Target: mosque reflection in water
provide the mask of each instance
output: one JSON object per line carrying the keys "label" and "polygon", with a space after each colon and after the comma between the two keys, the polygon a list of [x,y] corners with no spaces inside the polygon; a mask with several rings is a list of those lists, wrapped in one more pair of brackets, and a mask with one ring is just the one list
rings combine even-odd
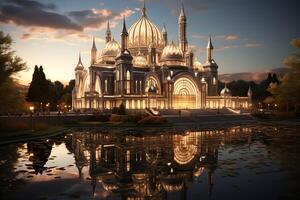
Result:
{"label": "mosque reflection in water", "polygon": [[[131,135],[113,135],[109,133],[103,133],[81,132],[65,135],[61,142],[65,143],[68,150],[75,155],[75,164],[78,170],[79,179],[84,179],[82,169],[87,166],[91,184],[93,196],[100,196],[95,188],[100,186],[109,193],[130,199],[145,198],[150,197],[162,199],[167,198],[168,194],[176,192],[183,198],[186,198],[187,192],[190,186],[205,172],[207,176],[208,189],[209,194],[213,187],[213,175],[218,163],[218,149],[227,144],[236,136],[240,137],[239,141],[246,144],[251,138],[251,128],[233,128],[228,130],[214,131],[188,132],[180,134],[174,134],[170,133],[166,134],[146,135],[135,136]],[[27,143],[27,148],[31,156],[32,166],[36,173],[43,173],[47,168],[43,167],[47,161],[51,151],[53,140],[48,140],[44,142],[31,142]]]}

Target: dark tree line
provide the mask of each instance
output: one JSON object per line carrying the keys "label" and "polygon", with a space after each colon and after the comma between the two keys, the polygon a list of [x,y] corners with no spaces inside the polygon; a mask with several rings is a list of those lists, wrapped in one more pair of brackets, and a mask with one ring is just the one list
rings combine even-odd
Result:
{"label": "dark tree line", "polygon": [[[275,73],[273,74],[269,73],[266,79],[262,80],[260,83],[256,83],[252,81],[248,82],[248,81],[239,80],[237,81],[233,81],[227,84],[227,86],[231,91],[232,96],[247,96],[247,93],[250,85],[253,94],[252,96],[252,100],[255,105],[259,103],[263,103],[264,99],[265,99],[270,96],[271,96],[271,94],[268,90],[269,87],[271,83],[275,83],[278,84],[280,83],[276,74]],[[221,90],[225,87],[225,83],[221,82],[219,82],[218,92],[220,93]]]}
{"label": "dark tree line", "polygon": [[48,103],[50,111],[51,110],[56,110],[58,105],[62,104],[63,105],[71,105],[72,103],[72,91],[74,87],[75,83],[75,80],[71,80],[67,86],[64,86],[61,82],[57,81],[53,82],[51,80],[47,80],[42,66],[38,67],[39,66],[35,66],[34,72],[32,78],[28,91],[26,100],[29,102],[35,103],[37,106],[37,108],[41,108],[41,107],[45,109],[45,107]]}
{"label": "dark tree line", "polygon": [[12,77],[27,68],[26,63],[24,63],[22,59],[15,54],[15,50],[14,52],[11,47],[13,41],[11,37],[7,35],[0,31],[0,114],[3,113],[14,112],[18,110],[25,110],[25,99],[19,90],[17,85],[18,85],[17,81]]}

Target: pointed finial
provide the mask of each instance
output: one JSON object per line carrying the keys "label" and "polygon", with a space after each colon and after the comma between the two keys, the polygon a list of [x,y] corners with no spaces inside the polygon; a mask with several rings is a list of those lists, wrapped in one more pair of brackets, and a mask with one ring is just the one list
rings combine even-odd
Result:
{"label": "pointed finial", "polygon": [[166,27],[165,24],[163,26],[162,33],[167,33]]}
{"label": "pointed finial", "polygon": [[183,17],[185,16],[185,13],[183,0],[181,0],[181,7],[180,16]]}
{"label": "pointed finial", "polygon": [[110,32],[110,23],[108,19],[107,24],[107,32]]}
{"label": "pointed finial", "polygon": [[126,26],[125,16],[123,16],[123,25],[122,34],[128,35],[127,29]]}
{"label": "pointed finial", "polygon": [[143,6],[141,10],[142,14],[142,16],[146,16],[146,5],[145,0],[143,0]]}
{"label": "pointed finial", "polygon": [[95,41],[95,37],[93,35],[93,44],[92,48],[95,49],[96,49]]}
{"label": "pointed finial", "polygon": [[79,58],[77,66],[75,69],[76,70],[84,69],[83,68],[83,66],[81,58],[81,52],[79,52]]}
{"label": "pointed finial", "polygon": [[207,49],[214,49],[213,44],[212,46],[211,35],[209,35],[207,47]]}
{"label": "pointed finial", "polygon": [[81,58],[81,52],[79,52],[79,62],[77,63],[82,63]]}

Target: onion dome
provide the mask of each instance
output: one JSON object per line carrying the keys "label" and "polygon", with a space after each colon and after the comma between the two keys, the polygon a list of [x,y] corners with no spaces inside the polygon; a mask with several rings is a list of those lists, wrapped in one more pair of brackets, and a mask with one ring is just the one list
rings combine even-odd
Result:
{"label": "onion dome", "polygon": [[147,65],[147,60],[140,52],[139,50],[137,57],[136,55],[133,59],[133,65],[136,67],[146,67]]}
{"label": "onion dome", "polygon": [[117,56],[120,50],[120,45],[113,39],[107,43],[105,47],[102,51],[101,56],[115,56],[113,57]]}
{"label": "onion dome", "polygon": [[150,21],[146,14],[146,10],[145,3],[142,9],[141,8],[142,14],[141,18],[130,27],[128,33],[129,31],[128,44],[128,48],[140,48],[140,47],[144,48],[148,48],[151,43],[153,43],[155,48],[162,48],[164,43],[163,42],[163,37],[161,32],[157,27],[157,26]]}
{"label": "onion dome", "polygon": [[230,91],[227,87],[227,84],[225,84],[225,87],[221,90],[220,95],[223,96],[231,96],[231,92]]}
{"label": "onion dome", "polygon": [[163,50],[161,58],[161,61],[183,61],[183,53],[181,49],[180,50],[179,46],[175,45],[173,41],[172,42],[172,43],[166,46]]}

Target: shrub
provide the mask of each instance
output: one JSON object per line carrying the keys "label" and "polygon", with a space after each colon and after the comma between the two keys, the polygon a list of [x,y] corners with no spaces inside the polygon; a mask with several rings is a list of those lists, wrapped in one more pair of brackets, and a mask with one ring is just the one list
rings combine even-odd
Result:
{"label": "shrub", "polygon": [[118,109],[118,113],[116,114],[121,115],[126,115],[126,109],[123,103],[122,102]]}
{"label": "shrub", "polygon": [[167,122],[168,121],[164,118],[160,116],[148,116],[144,118],[139,121],[138,120],[138,124],[149,124],[153,125],[158,124],[163,124]]}

